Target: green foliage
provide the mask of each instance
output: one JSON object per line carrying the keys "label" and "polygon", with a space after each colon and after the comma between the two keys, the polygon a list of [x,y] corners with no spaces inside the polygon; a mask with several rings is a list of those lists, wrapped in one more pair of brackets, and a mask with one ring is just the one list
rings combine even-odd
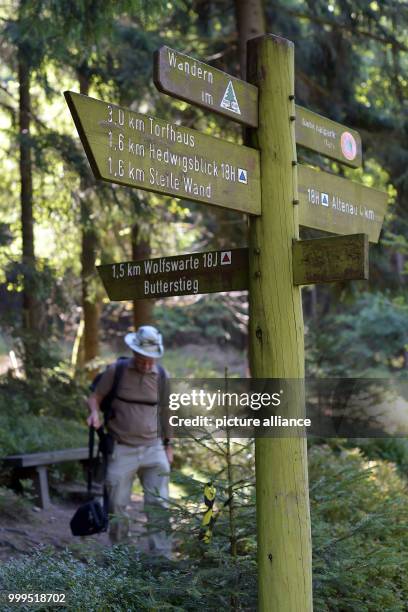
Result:
{"label": "green foliage", "polygon": [[[43,376],[28,380],[6,376],[0,379],[0,457],[15,454],[47,451],[87,446],[87,430],[85,422],[86,411],[84,400],[84,389],[76,383],[61,369],[43,370]],[[54,465],[51,470],[53,478],[73,478],[81,475],[79,463]],[[4,483],[8,480],[8,474],[3,472]]]}
{"label": "green foliage", "polygon": [[380,461],[367,463],[357,449],[345,451],[339,456],[326,447],[314,447],[311,454],[310,468],[312,524],[313,530],[315,609],[319,612],[344,609],[365,612],[382,609],[387,610],[404,611],[408,597],[408,536],[406,528],[408,517],[408,500],[406,480],[398,475],[396,467],[386,462]]}
{"label": "green foliage", "polygon": [[354,377],[388,377],[391,372],[403,375],[405,368],[405,351],[408,344],[408,306],[402,298],[395,298],[379,293],[364,293],[352,304],[339,304],[335,311],[315,321],[310,322],[306,340],[307,344],[306,361],[309,376]]}
{"label": "green foliage", "polygon": [[[54,551],[47,549],[37,552],[31,559],[11,561],[0,569],[0,588],[20,592],[65,592],[68,609],[88,611],[106,610],[119,612],[123,610],[178,610],[195,611],[205,601],[206,609],[228,609],[230,595],[235,592],[244,605],[251,602],[255,589],[253,563],[243,560],[233,562],[214,556],[208,559],[203,568],[194,563],[175,563],[155,562],[138,555],[132,547],[119,547],[106,551],[99,563],[92,559],[87,563],[75,559],[68,551],[56,557]],[[52,606],[37,606],[38,611],[51,610]],[[4,612],[13,609],[5,605]],[[19,610],[30,609],[23,606]]]}
{"label": "green foliage", "polygon": [[[17,592],[66,592],[69,609],[98,610],[196,610],[205,602],[207,610],[229,609],[233,600],[240,609],[256,610],[255,515],[251,446],[243,445],[244,450],[234,458],[241,485],[235,485],[237,506],[236,529],[238,542],[237,557],[232,557],[229,551],[230,538],[229,507],[223,508],[228,486],[224,470],[219,471],[225,461],[207,452],[207,458],[213,457],[211,473],[216,483],[219,515],[214,528],[212,543],[208,547],[199,543],[198,534],[204,505],[202,499],[203,482],[179,473],[173,474],[173,478],[184,493],[172,507],[175,534],[181,555],[178,561],[171,562],[146,558],[130,546],[117,546],[97,555],[87,554],[88,563],[81,554],[80,561],[67,551],[56,555],[54,550],[40,549],[31,557],[9,561],[0,568],[0,589]],[[394,465],[381,459],[368,462],[356,448],[334,452],[327,446],[313,446],[310,452],[311,503],[314,549],[314,607],[317,612],[344,610],[367,612],[379,609],[404,611],[408,597],[408,535],[406,529],[408,514],[407,479],[399,475]],[[191,452],[200,454],[200,446],[190,444]]]}
{"label": "green foliage", "polygon": [[29,414],[17,415],[13,412],[7,414],[3,412],[0,416],[0,455],[4,456],[12,454],[39,452],[51,450],[57,450],[87,446],[87,435],[85,426],[68,419],[33,415]]}
{"label": "green foliage", "polygon": [[348,447],[357,445],[361,451],[363,455],[369,459],[382,459],[396,464],[402,475],[408,476],[408,439],[404,438],[374,438],[372,439],[364,439],[350,440],[346,443]]}
{"label": "green foliage", "polygon": [[160,323],[161,330],[168,344],[174,346],[192,343],[199,344],[203,342],[219,343],[221,345],[228,343],[243,348],[245,341],[245,328],[242,321],[246,318],[247,304],[245,298],[212,294],[201,297],[194,303],[187,306],[174,306],[170,308],[163,306],[156,306],[155,313],[156,318]]}
{"label": "green foliage", "polygon": [[88,391],[86,387],[76,380],[72,379],[61,363],[49,369],[42,369],[42,378],[29,379],[15,378],[10,375],[3,376],[0,380],[0,414],[12,414],[16,416],[30,414],[68,419],[73,418],[82,419],[85,411],[85,398]]}

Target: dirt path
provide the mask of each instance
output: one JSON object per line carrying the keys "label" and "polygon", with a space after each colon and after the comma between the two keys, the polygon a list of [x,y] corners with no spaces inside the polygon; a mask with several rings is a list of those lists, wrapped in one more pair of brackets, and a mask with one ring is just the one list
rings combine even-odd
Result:
{"label": "dirt path", "polygon": [[[13,558],[32,553],[37,547],[46,545],[51,546],[58,550],[62,550],[67,547],[75,553],[80,553],[82,549],[100,550],[110,545],[109,539],[106,533],[97,534],[84,538],[72,536],[69,524],[74,513],[82,502],[78,502],[55,500],[52,507],[46,510],[42,510],[35,506],[31,508],[32,516],[29,520],[19,521],[17,516],[14,520],[0,518],[0,562]],[[142,511],[143,506],[142,497],[133,494],[128,511],[132,519],[131,534],[131,541],[139,546],[141,550],[145,550],[146,544],[141,534],[146,519]]]}

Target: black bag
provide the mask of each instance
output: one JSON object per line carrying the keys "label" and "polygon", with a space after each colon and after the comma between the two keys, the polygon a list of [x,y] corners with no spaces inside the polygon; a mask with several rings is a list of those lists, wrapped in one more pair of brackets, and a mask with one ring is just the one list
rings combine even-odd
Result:
{"label": "black bag", "polygon": [[104,509],[99,502],[100,501],[92,500],[80,506],[72,518],[70,523],[71,531],[74,536],[85,536],[106,531],[108,526],[108,516]]}
{"label": "black bag", "polygon": [[[94,463],[93,451],[94,449],[94,427],[89,427],[89,457],[88,480],[88,494],[91,499],[80,507],[75,513],[70,522],[71,531],[74,536],[85,536],[106,531],[108,527],[109,520],[108,511],[108,494],[105,484],[103,491],[103,505],[98,501],[92,498],[92,486]],[[107,456],[105,452],[103,455],[103,481],[106,477],[107,465]],[[99,435],[103,434],[103,428],[97,431]]]}

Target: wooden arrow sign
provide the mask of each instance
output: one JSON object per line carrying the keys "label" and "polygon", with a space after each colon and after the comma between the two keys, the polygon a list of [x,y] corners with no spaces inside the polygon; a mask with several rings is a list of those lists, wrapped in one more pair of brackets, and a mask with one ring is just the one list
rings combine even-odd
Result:
{"label": "wooden arrow sign", "polygon": [[387,194],[332,174],[301,165],[298,168],[299,216],[299,224],[306,227],[318,229],[337,234],[366,233],[369,237],[370,242],[378,242],[388,200]]}
{"label": "wooden arrow sign", "polygon": [[175,296],[230,291],[244,290],[248,288],[248,248],[195,253],[184,255],[110,264],[97,267],[99,273],[109,298],[114,301],[159,298]]}
{"label": "wooden arrow sign", "polygon": [[295,285],[301,285],[341,281],[360,280],[367,280],[369,271],[368,260],[368,238],[364,233],[347,236],[336,236],[307,240],[293,241],[293,277]]}
{"label": "wooden arrow sign", "polygon": [[261,213],[259,154],[256,150],[211,137],[196,131],[121,107],[72,92],[65,92],[65,96],[89,161],[96,178],[111,182],[227,208],[256,215]]}
{"label": "wooden arrow sign", "polygon": [[155,52],[154,61],[154,82],[159,91],[227,117],[242,124],[254,127],[258,126],[258,88],[244,81],[234,77],[209,65],[165,46]]}
{"label": "wooden arrow sign", "polygon": [[296,143],[300,145],[329,157],[351,167],[359,167],[362,163],[362,147],[361,138],[358,132],[300,106],[296,105],[296,120],[295,125]]}

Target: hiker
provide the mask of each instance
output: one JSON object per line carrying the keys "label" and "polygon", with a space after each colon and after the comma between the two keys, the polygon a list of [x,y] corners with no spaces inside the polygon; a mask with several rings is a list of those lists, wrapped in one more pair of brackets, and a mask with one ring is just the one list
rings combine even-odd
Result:
{"label": "hiker", "polygon": [[[90,412],[87,422],[98,430],[104,421],[100,411],[101,402],[116,384],[115,396],[111,403],[110,418],[105,419],[108,434],[113,443],[113,452],[109,456],[106,483],[109,499],[109,511],[114,515],[109,527],[109,536],[112,543],[117,543],[126,539],[129,533],[129,518],[125,510],[129,503],[134,479],[137,474],[143,487],[145,511],[149,520],[149,507],[168,508],[170,463],[174,460],[171,442],[171,434],[168,422],[168,378],[166,372],[157,362],[164,352],[161,335],[155,327],[146,325],[141,327],[134,333],[128,333],[123,340],[133,352],[133,358],[121,359],[109,366],[96,382],[95,388],[88,400]],[[148,534],[150,553],[171,557],[171,540],[166,530]],[[114,383],[115,369],[120,368],[120,379]],[[162,519],[168,528],[168,515],[165,511]]]}

